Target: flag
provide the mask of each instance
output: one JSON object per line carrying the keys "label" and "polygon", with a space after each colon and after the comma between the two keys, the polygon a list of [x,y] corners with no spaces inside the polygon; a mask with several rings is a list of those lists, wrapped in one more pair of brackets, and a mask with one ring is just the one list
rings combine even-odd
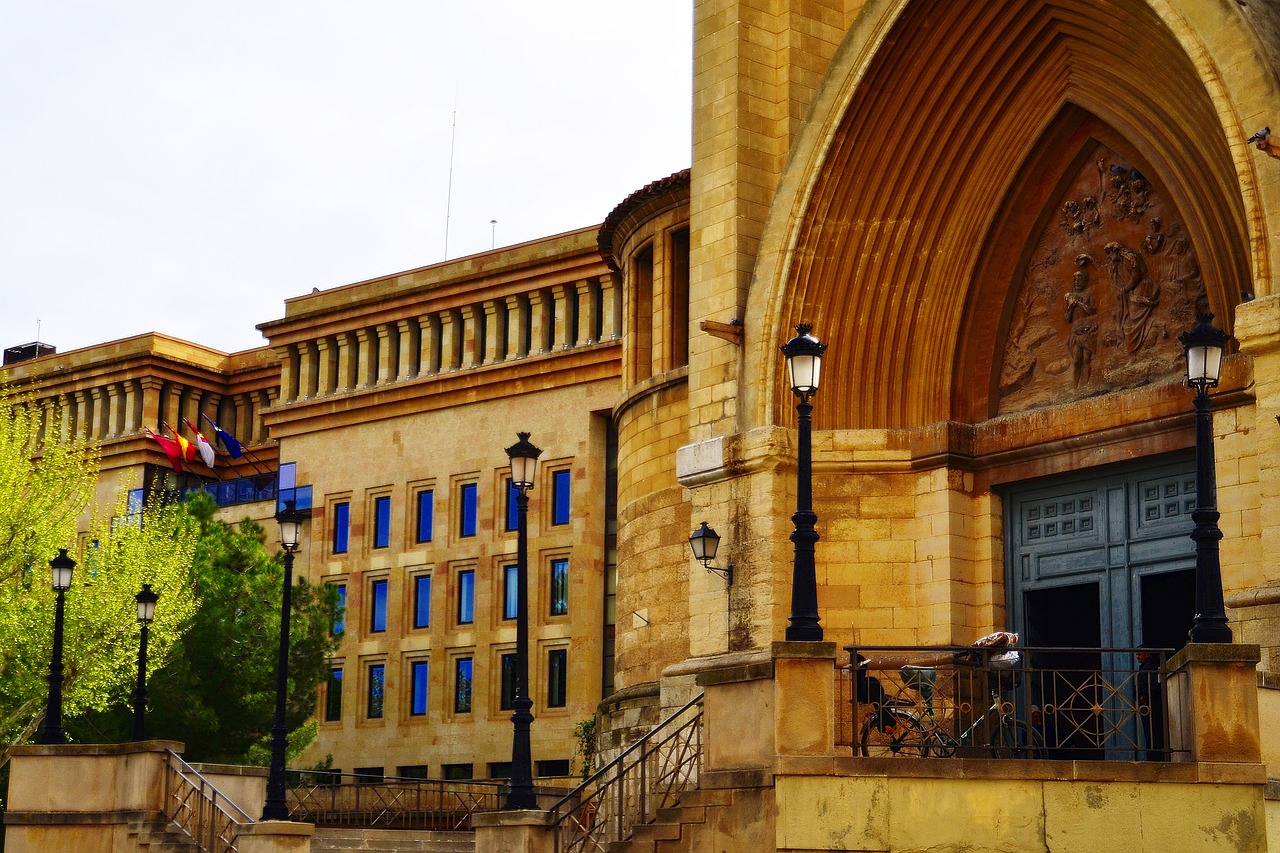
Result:
{"label": "flag", "polygon": [[181,451],[177,442],[167,437],[159,435],[148,428],[144,427],[145,432],[158,443],[169,460],[174,470],[178,472],[184,472]]}
{"label": "flag", "polygon": [[180,435],[179,431],[167,422],[164,422],[164,426],[171,432],[179,448],[182,459],[187,462],[195,461],[197,457],[197,450],[190,442]]}
{"label": "flag", "polygon": [[243,452],[240,443],[229,433],[224,430],[207,415],[203,415],[213,428],[217,437],[221,439],[229,454],[233,458],[238,458],[242,456]]}
{"label": "flag", "polygon": [[216,456],[214,449],[195,426],[188,420],[184,418],[184,422],[189,429],[195,434],[197,451],[204,464],[211,469],[214,467]]}

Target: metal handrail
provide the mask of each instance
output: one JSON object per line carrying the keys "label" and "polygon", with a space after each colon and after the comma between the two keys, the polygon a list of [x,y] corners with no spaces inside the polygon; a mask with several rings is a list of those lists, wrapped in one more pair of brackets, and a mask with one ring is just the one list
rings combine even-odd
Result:
{"label": "metal handrail", "polygon": [[[853,754],[928,757],[962,756],[1165,761],[1186,751],[1170,741],[1170,707],[1164,690],[1169,649],[1112,647],[1054,647],[884,646],[850,645],[850,665],[840,668],[837,700],[838,744],[852,748]],[[1013,662],[996,657],[1010,650],[1019,654]],[[1144,667],[1136,660],[1139,653],[1153,656]]]}
{"label": "metal handrail", "polygon": [[[697,787],[701,769],[702,751],[701,731],[703,694],[699,694],[660,723],[551,807],[557,853],[577,853],[588,850],[605,850],[610,842],[627,840],[637,825],[652,822],[659,809],[679,805],[681,792]],[[682,720],[696,706],[696,714]]]}
{"label": "metal handrail", "polygon": [[164,814],[176,824],[206,853],[237,853],[236,839],[245,824],[254,823],[253,818],[221,792],[206,778],[171,750],[166,750],[168,757],[165,774],[164,797]]}
{"label": "metal handrail", "polygon": [[501,810],[506,783],[460,780],[433,780],[346,774],[327,771],[288,771],[286,775],[286,796],[290,819],[309,822],[321,826],[348,826],[372,828],[419,829],[456,831],[470,829],[472,817],[477,813]]}

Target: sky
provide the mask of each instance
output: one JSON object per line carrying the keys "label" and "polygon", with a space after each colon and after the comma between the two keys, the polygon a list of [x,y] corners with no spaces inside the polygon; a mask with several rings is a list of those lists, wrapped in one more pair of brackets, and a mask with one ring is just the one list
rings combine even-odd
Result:
{"label": "sky", "polygon": [[227,0],[217,3],[146,0],[0,0],[0,348],[40,340],[65,351],[153,331],[232,353],[265,343],[255,325],[282,317],[290,297],[598,224],[630,193],[691,164],[692,3],[687,0],[380,0]]}

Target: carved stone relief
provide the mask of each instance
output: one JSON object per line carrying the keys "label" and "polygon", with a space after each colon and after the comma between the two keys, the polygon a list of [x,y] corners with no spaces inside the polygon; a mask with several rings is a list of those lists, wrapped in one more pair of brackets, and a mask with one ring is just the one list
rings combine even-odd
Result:
{"label": "carved stone relief", "polygon": [[1161,197],[1145,176],[1109,149],[1099,146],[1059,199],[1021,277],[1004,349],[999,382],[999,411],[1004,414],[1139,385],[1182,372],[1182,352],[1177,336],[1192,326],[1197,313],[1209,309],[1197,259],[1172,204]]}

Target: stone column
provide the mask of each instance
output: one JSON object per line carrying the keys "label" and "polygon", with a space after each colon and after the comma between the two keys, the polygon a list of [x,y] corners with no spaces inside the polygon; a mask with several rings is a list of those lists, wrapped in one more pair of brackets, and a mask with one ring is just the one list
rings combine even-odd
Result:
{"label": "stone column", "polygon": [[578,310],[578,332],[576,345],[585,345],[595,343],[600,325],[600,313],[597,295],[599,291],[597,281],[593,279],[587,279],[576,283]]}
{"label": "stone column", "polygon": [[619,338],[622,325],[622,303],[618,277],[614,274],[605,275],[600,281],[601,293],[601,328],[600,341],[606,341],[615,340]]}
{"label": "stone column", "polygon": [[480,309],[473,304],[460,307],[462,342],[462,360],[461,367],[466,368],[474,368],[480,364],[482,344],[481,339],[483,333],[481,327],[482,318]]}
{"label": "stone column", "polygon": [[520,295],[505,296],[507,341],[506,348],[506,356],[508,360],[524,357],[528,354],[525,332],[528,320],[528,304],[526,299]]}
{"label": "stone column", "polygon": [[399,347],[398,333],[396,327],[391,324],[383,323],[375,327],[374,332],[376,336],[377,356],[377,368],[375,384],[379,386],[389,384],[396,377],[396,363]]}
{"label": "stone column", "polygon": [[417,319],[404,319],[396,321],[396,327],[399,346],[397,379],[402,382],[418,376],[419,367],[418,363],[419,343],[419,325]]}
{"label": "stone column", "polygon": [[505,331],[503,327],[505,318],[505,307],[496,300],[488,300],[483,305],[485,330],[484,339],[485,344],[483,364],[493,364],[503,360],[503,350],[505,343]]}
{"label": "stone column", "polygon": [[280,399],[284,402],[289,402],[297,398],[297,359],[294,347],[290,346],[275,347],[276,355],[281,368],[280,375]]}
{"label": "stone column", "polygon": [[551,350],[557,352],[568,348],[573,345],[573,313],[576,301],[576,290],[565,284],[555,284],[550,289],[553,306],[553,334],[551,344]]}
{"label": "stone column", "polygon": [[336,336],[337,353],[336,364],[335,389],[336,393],[345,393],[355,388],[355,338],[353,333],[345,332]]}
{"label": "stone column", "polygon": [[419,375],[433,375],[439,373],[441,364],[440,349],[441,337],[439,317],[433,314],[420,317],[418,321],[420,333],[419,350]]}
{"label": "stone column", "polygon": [[438,372],[448,372],[458,369],[461,364],[461,346],[462,342],[461,315],[455,310],[447,310],[439,313],[440,331],[440,348],[441,358]]}
{"label": "stone column", "polygon": [[109,411],[110,401],[107,388],[99,386],[91,389],[93,401],[93,415],[90,435],[97,440],[105,439],[108,435]]}
{"label": "stone column", "polygon": [[556,847],[550,812],[529,810],[516,810],[473,814],[472,823],[475,830],[475,853],[551,853]]}
{"label": "stone column", "polygon": [[296,344],[298,355],[298,369],[297,380],[298,384],[297,399],[309,399],[316,395],[318,375],[318,352],[313,341],[304,341]]}
{"label": "stone column", "polygon": [[1265,783],[1265,769],[1262,765],[1256,668],[1261,658],[1259,646],[1244,644],[1189,643],[1169,661],[1166,691],[1172,760],[1227,765],[1215,769],[1213,778],[1206,778],[1203,767],[1200,781]]}
{"label": "stone column", "polygon": [[552,327],[554,322],[552,310],[553,306],[547,293],[536,289],[528,294],[531,325],[530,345],[529,350],[531,355],[538,355],[547,353],[551,346]]}
{"label": "stone column", "polygon": [[377,378],[377,363],[374,351],[377,344],[377,335],[371,335],[369,329],[359,329],[354,332],[355,340],[355,389],[371,388],[375,385]]}
{"label": "stone column", "polygon": [[326,396],[333,393],[335,389],[337,364],[337,355],[334,338],[326,337],[315,340],[317,364],[316,396]]}

